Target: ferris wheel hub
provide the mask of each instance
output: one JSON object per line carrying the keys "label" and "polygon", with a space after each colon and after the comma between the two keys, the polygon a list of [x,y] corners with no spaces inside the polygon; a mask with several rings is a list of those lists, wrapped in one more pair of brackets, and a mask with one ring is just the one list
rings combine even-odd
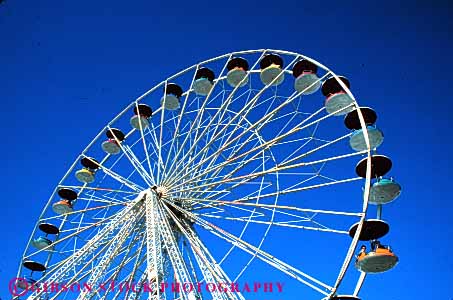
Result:
{"label": "ferris wheel hub", "polygon": [[163,198],[167,198],[169,194],[168,188],[166,186],[162,185],[163,186],[154,186],[151,188],[157,195],[159,199]]}

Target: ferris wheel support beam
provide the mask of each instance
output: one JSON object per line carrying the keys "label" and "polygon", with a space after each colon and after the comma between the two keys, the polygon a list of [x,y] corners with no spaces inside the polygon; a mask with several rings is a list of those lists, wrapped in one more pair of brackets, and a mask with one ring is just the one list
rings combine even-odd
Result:
{"label": "ferris wheel support beam", "polygon": [[[105,282],[112,282],[110,281],[116,282],[120,273],[121,273],[123,267],[124,267],[130,262],[135,259],[136,260],[140,260],[140,255],[143,248],[143,243],[146,239],[143,239],[139,249],[133,255],[129,257],[128,256],[132,248],[131,247],[128,249],[128,253],[126,254],[116,270]],[[122,282],[127,282],[128,278],[133,278],[133,277],[135,273],[132,273],[128,275],[128,277]],[[101,300],[105,300],[109,293],[105,293],[100,299]],[[146,259],[142,259],[141,262],[143,263]],[[124,299],[127,299],[127,295],[125,295]],[[130,290],[126,290],[126,294],[128,291]]]}
{"label": "ferris wheel support beam", "polygon": [[[77,230],[70,234],[65,236],[65,237],[59,239],[52,243],[53,246],[60,244],[65,241],[70,239],[71,238],[81,234],[81,233],[93,228],[99,226],[108,221],[113,219],[115,216],[115,214],[104,219]],[[50,245],[36,251],[24,257],[23,259],[28,259],[28,258],[51,248],[51,245]],[[42,219],[44,220],[48,220],[52,218],[46,218],[48,219]],[[59,232],[63,232],[65,231],[61,231]]]}
{"label": "ferris wheel support beam", "polygon": [[[182,234],[183,234],[190,243],[194,256],[206,282],[223,282],[228,283],[232,282],[224,271],[220,267],[215,260],[207,248],[198,237],[198,236],[190,224],[184,220],[180,222],[168,207],[164,206],[166,212],[170,215]],[[237,293],[235,294],[228,290],[225,293],[214,291],[211,294],[215,300],[230,299],[237,300],[236,294],[241,300],[245,300],[241,293]]]}
{"label": "ferris wheel support beam", "polygon": [[[113,241],[93,270],[89,278],[87,283],[91,286],[97,286],[102,276],[106,270],[110,265],[117,255],[121,249],[120,247],[127,239],[133,231],[137,221],[143,216],[143,212],[136,212],[130,216],[128,220],[124,223],[122,227],[117,234],[112,240]],[[82,291],[77,299],[84,299],[91,296],[89,291]]]}
{"label": "ferris wheel support beam", "polygon": [[[141,258],[140,259],[142,252],[143,254],[143,249],[145,249],[146,238],[144,238],[140,248],[140,252],[136,260],[132,271],[128,279],[124,280],[128,283],[130,287],[132,283],[133,283],[136,275],[139,268],[143,263],[147,261],[147,257],[146,254]],[[146,280],[147,273],[143,272],[141,276],[145,276],[142,280],[138,280],[139,284],[145,280]],[[129,299],[129,294],[132,290],[130,289],[126,291],[124,298],[125,299]],[[141,284],[139,288],[141,290],[143,284]],[[137,293],[136,291],[132,291],[133,293]]]}
{"label": "ferris wheel support beam", "polygon": [[159,223],[159,208],[157,204],[157,196],[152,190],[147,190],[145,196],[146,226],[146,245],[147,267],[146,271],[147,281],[145,284],[151,285],[151,289],[156,291],[156,296],[153,298],[153,293],[149,293],[148,299],[160,299],[161,292],[159,286],[163,276],[162,247],[160,235],[161,235]]}
{"label": "ferris wheel support beam", "polygon": [[[143,272],[138,280],[139,286],[137,286],[138,290],[137,289],[133,290],[133,289],[129,289],[126,293],[125,297],[122,297],[119,299],[138,300],[142,292],[143,286],[143,285],[148,283],[146,283],[147,279],[147,272]],[[119,295],[119,293],[118,292],[112,300],[114,300],[118,299]],[[133,280],[132,276],[129,280],[131,281]],[[132,290],[132,291],[130,294],[128,293]],[[145,255],[145,259],[146,261],[146,257]]]}
{"label": "ferris wheel support beam", "polygon": [[[198,251],[194,249],[195,244],[192,246],[192,250],[196,259],[198,264],[199,264],[200,268],[203,263],[203,261],[207,262],[211,261],[211,263],[208,263],[205,272],[208,271],[208,276],[213,277],[213,274],[215,274],[217,278],[220,278],[220,280],[224,280],[224,282],[228,283],[232,282],[231,280],[220,266],[215,260],[204,244],[201,241],[198,237],[193,231],[192,236],[198,245]],[[227,294],[224,296],[230,296],[226,299],[237,299],[237,297],[242,300],[245,299],[242,294],[238,292],[234,294],[230,291],[227,291]],[[204,277],[207,282],[215,282],[208,279],[205,275]]]}
{"label": "ferris wheel support beam", "polygon": [[[151,212],[150,209],[154,209],[156,216],[156,220],[159,224],[160,234],[164,245],[166,249],[171,263],[173,267],[176,278],[180,283],[189,283],[193,284],[188,271],[185,263],[183,259],[173,232],[170,225],[167,217],[164,213],[161,207],[161,204],[157,202],[157,195],[153,192],[148,192],[147,195],[147,215]],[[181,293],[184,299],[192,300],[196,299],[195,295],[193,291],[186,293]]]}

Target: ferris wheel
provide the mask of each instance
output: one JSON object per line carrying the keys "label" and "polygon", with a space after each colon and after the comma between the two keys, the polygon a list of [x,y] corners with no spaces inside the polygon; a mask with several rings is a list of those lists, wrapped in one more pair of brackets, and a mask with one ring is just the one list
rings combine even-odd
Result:
{"label": "ferris wheel", "polygon": [[[278,50],[252,50],[225,54],[196,64],[166,79],[129,104],[100,131],[75,160],[54,190],[37,221],[23,255],[17,275],[20,279],[15,288],[16,299],[247,299],[241,290],[220,289],[219,284],[246,282],[257,276],[274,276],[299,287],[305,299],[357,299],[367,274],[387,272],[397,264],[398,258],[388,246],[382,245],[380,241],[389,231],[389,224],[382,219],[382,207],[399,196],[402,187],[391,177],[385,177],[393,166],[389,157],[376,153],[384,138],[382,131],[376,126],[377,114],[372,108],[359,106],[351,91],[351,84],[347,78],[336,74],[320,63],[301,54]],[[165,285],[181,282],[181,291],[174,291]],[[369,242],[370,249],[364,244],[358,252],[359,241]],[[108,288],[110,283],[130,288]]]}

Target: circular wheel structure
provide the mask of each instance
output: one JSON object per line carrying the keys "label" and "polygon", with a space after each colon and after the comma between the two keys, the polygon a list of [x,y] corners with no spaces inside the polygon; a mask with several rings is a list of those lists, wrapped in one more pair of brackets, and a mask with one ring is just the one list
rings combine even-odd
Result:
{"label": "circular wheel structure", "polygon": [[[245,286],[249,283],[251,292],[264,293],[263,286],[253,291],[254,282],[272,282],[276,291],[278,281],[309,299],[350,297],[356,299],[364,278],[353,269],[354,252],[366,217],[371,184],[374,179],[371,170],[373,149],[368,136],[369,123],[351,93],[349,80],[338,76],[317,61],[300,54],[277,50],[253,50],[226,54],[194,65],[166,79],[132,102],[101,130],[76,159],[55,189],[38,220],[23,255],[18,272],[24,292],[19,299],[199,299],[244,299],[252,296]],[[59,282],[60,288],[29,289],[35,285],[48,286]],[[343,124],[343,118],[350,112],[348,123],[353,132]],[[355,166],[362,160],[360,176],[356,174]],[[229,288],[231,283],[238,283],[239,291]],[[180,293],[170,287],[181,283]],[[354,150],[348,141],[354,135]],[[227,288],[219,289],[218,283],[224,283]],[[355,231],[350,235],[349,229],[353,224]],[[65,290],[61,284],[73,287]]]}

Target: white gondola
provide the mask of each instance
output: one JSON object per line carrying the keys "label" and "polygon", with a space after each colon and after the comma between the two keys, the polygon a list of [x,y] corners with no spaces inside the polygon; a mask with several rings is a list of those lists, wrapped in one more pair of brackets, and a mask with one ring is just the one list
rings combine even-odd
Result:
{"label": "white gondola", "polygon": [[200,78],[196,80],[193,85],[194,90],[197,95],[204,96],[208,95],[212,88],[213,84],[209,79],[205,78]]}
{"label": "white gondola", "polygon": [[94,171],[93,173],[93,171],[86,168],[82,168],[84,169],[78,170],[75,174],[75,175],[78,181],[82,183],[91,183],[95,181]]}
{"label": "white gondola", "polygon": [[375,182],[372,186],[370,190],[369,203],[374,204],[384,204],[389,203],[396,199],[401,193],[401,186],[392,179],[382,178]]}
{"label": "white gondola", "polygon": [[331,95],[326,99],[325,105],[326,111],[330,114],[334,113],[333,115],[335,116],[339,116],[344,115],[354,110],[354,106],[350,105],[354,103],[354,101],[347,93],[343,92],[339,92]]}
{"label": "white gondola", "polygon": [[142,129],[146,129],[149,125],[149,121],[147,117],[145,116],[134,115],[130,120],[130,123],[132,127],[138,130]]}
{"label": "white gondola", "polygon": [[57,202],[52,205],[52,209],[56,214],[61,215],[67,214],[72,212],[73,211],[73,207],[70,201],[66,200],[62,200]]}
{"label": "white gondola", "polygon": [[198,95],[203,96],[207,96],[210,92],[213,86],[215,75],[213,71],[208,68],[204,67],[198,69],[195,75],[195,81],[193,82],[193,86],[194,92]]}
{"label": "white gondola", "polygon": [[231,70],[227,73],[227,83],[233,88],[238,86],[239,85],[241,87],[245,86],[248,82],[247,72],[243,69],[238,67]]}
{"label": "white gondola", "polygon": [[[356,151],[360,151],[367,150],[366,142],[365,141],[365,137],[362,129],[361,129],[354,131],[354,132],[351,136],[349,141],[351,148],[355,150]],[[371,149],[374,149],[380,146],[383,142],[384,138],[383,134],[380,130],[373,126],[367,126],[367,130]]]}
{"label": "white gondola", "polygon": [[121,152],[121,148],[117,142],[116,141],[116,140],[109,139],[109,140],[103,142],[101,146],[104,152],[113,155],[119,154]]}
{"label": "white gondola", "polygon": [[278,65],[273,64],[268,67],[262,70],[260,74],[260,78],[263,84],[266,85],[277,86],[281,84],[284,80],[284,74],[282,68]]}
{"label": "white gondola", "polygon": [[160,101],[161,106],[162,106],[167,110],[177,110],[180,106],[180,102],[179,98],[175,95],[171,94],[166,94],[168,95],[163,96]]}
{"label": "white gondola", "polygon": [[314,93],[320,89],[321,83],[318,76],[315,74],[311,72],[305,72],[296,78],[294,83],[294,87],[297,92],[303,92],[302,95],[309,95]]}

